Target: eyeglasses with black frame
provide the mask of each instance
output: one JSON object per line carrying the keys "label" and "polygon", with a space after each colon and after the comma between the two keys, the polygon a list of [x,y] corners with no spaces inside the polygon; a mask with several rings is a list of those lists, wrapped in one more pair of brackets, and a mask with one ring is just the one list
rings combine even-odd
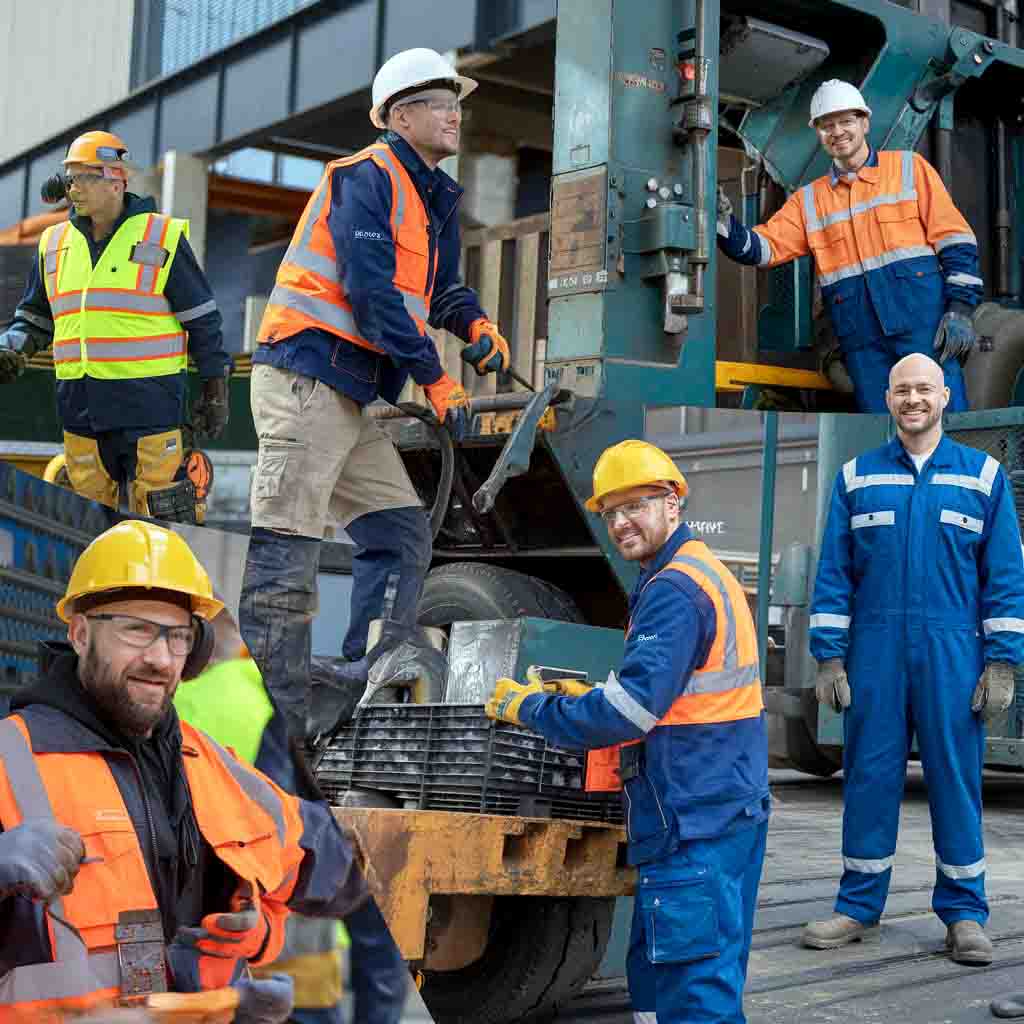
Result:
{"label": "eyeglasses with black frame", "polygon": [[192,652],[195,641],[195,630],[193,625],[183,626],[170,626],[134,616],[118,614],[98,613],[86,615],[86,619],[109,622],[116,639],[128,646],[140,649],[148,649],[162,637],[166,638],[169,652],[176,657],[185,657]]}

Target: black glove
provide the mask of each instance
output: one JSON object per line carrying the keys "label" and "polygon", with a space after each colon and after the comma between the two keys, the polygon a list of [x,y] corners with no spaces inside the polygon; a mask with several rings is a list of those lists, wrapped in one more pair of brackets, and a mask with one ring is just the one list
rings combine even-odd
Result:
{"label": "black glove", "polygon": [[24,371],[28,362],[27,358],[21,353],[10,349],[0,348],[0,384],[6,384],[13,383]]}
{"label": "black glove", "polygon": [[215,440],[222,435],[229,421],[229,376],[205,379],[202,383],[202,394],[192,402],[191,417],[193,430],[197,436]]}
{"label": "black glove", "polygon": [[47,902],[58,895],[65,895],[71,891],[82,860],[85,856],[85,849],[81,837],[76,831],[47,819],[30,819],[0,835],[0,893],[17,892]]}

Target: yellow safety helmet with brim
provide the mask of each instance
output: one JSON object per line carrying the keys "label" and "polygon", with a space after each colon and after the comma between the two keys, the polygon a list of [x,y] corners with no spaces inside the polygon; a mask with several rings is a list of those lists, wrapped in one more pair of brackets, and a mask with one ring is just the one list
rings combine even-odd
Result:
{"label": "yellow safety helmet with brim", "polygon": [[682,499],[688,495],[688,484],[673,460],[661,449],[645,441],[630,439],[610,447],[603,452],[596,463],[593,474],[593,496],[585,502],[585,507],[590,511],[597,513],[604,498],[615,492],[642,486],[666,484]]}
{"label": "yellow safety helmet with brim", "polygon": [[193,614],[210,621],[224,608],[224,603],[216,597],[208,574],[184,540],[171,530],[143,520],[126,520],[103,532],[91,542],[76,562],[64,596],[57,604],[56,613],[61,620],[67,623],[74,611],[74,603],[81,598],[107,592],[113,601],[117,590],[130,591],[133,598],[142,590],[171,592],[186,596]]}

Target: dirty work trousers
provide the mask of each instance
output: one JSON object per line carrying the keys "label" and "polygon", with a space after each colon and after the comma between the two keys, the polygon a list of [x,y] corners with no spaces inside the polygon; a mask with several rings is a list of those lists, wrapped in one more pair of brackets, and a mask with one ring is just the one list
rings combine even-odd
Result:
{"label": "dirty work trousers", "polygon": [[851,688],[851,705],[844,713],[844,753],[843,873],[835,910],[866,923],[876,922],[882,914],[891,881],[907,762],[913,737],[916,733],[928,794],[936,862],[932,907],[945,925],[966,918],[984,924],[988,916],[982,824],[982,769],[984,757],[984,727],[980,716],[970,710],[971,696],[983,669],[982,641],[974,628],[898,621],[854,626],[846,665]]}
{"label": "dirty work trousers", "polygon": [[155,431],[151,428],[114,431],[88,436],[63,432],[67,475],[75,492],[85,498],[96,501],[115,509],[119,508],[121,489],[127,487],[130,513],[149,517],[148,493],[165,488],[180,478],[184,456],[181,430],[176,427]]}
{"label": "dirty work trousers", "polygon": [[350,609],[332,609],[339,633],[346,631],[342,651],[349,661],[358,662],[365,657],[368,623],[379,616],[413,624],[432,549],[428,517],[391,440],[357,403],[316,379],[261,363],[252,369],[251,406],[260,448],[251,493],[252,530],[240,601],[240,631],[293,735],[304,739],[310,699],[311,625],[316,612],[319,547],[329,521],[345,529],[354,544]]}
{"label": "dirty work trousers", "polygon": [[718,837],[684,842],[670,858],[640,866],[626,970],[635,1024],[744,1024],[743,995],[768,826],[766,822]]}

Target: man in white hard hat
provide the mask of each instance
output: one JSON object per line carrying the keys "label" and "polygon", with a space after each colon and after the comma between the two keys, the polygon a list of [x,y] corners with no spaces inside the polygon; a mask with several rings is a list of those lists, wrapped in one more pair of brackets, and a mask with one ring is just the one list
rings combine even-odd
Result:
{"label": "man in white hard hat", "polygon": [[732,215],[731,203],[719,188],[718,247],[736,262],[770,268],[813,253],[821,290],[854,388],[858,411],[884,413],[889,371],[901,359],[915,352],[932,356],[942,364],[950,395],[949,412],[968,409],[962,366],[977,340],[971,315],[983,296],[976,236],[953,203],[935,168],[913,151],[876,151],[869,141],[871,110],[858,89],[848,82],[833,80],[822,83],[811,101],[810,121],[832,163],[829,173],[796,191],[767,223],[749,230]]}
{"label": "man in white hard hat", "polygon": [[413,624],[432,546],[428,516],[391,441],[362,408],[379,397],[394,403],[409,376],[424,388],[437,417],[460,440],[469,424],[469,399],[463,387],[444,372],[426,326],[445,329],[468,342],[461,356],[481,375],[508,369],[509,346],[459,275],[460,241],[456,207],[463,191],[437,164],[459,149],[462,100],[477,87],[434,51],[419,48],[397,54],[382,66],[373,83],[372,123],[385,132],[376,143],[349,157],[329,163],[301,218],[279,272],[259,332],[251,383],[251,404],[260,449],[252,489],[252,532],[240,605],[241,632],[293,734],[304,736],[309,705],[311,621],[317,605],[316,578],[320,545],[328,519],[340,523],[355,543],[350,625],[342,647],[354,679],[366,681],[367,624],[378,616]]}

